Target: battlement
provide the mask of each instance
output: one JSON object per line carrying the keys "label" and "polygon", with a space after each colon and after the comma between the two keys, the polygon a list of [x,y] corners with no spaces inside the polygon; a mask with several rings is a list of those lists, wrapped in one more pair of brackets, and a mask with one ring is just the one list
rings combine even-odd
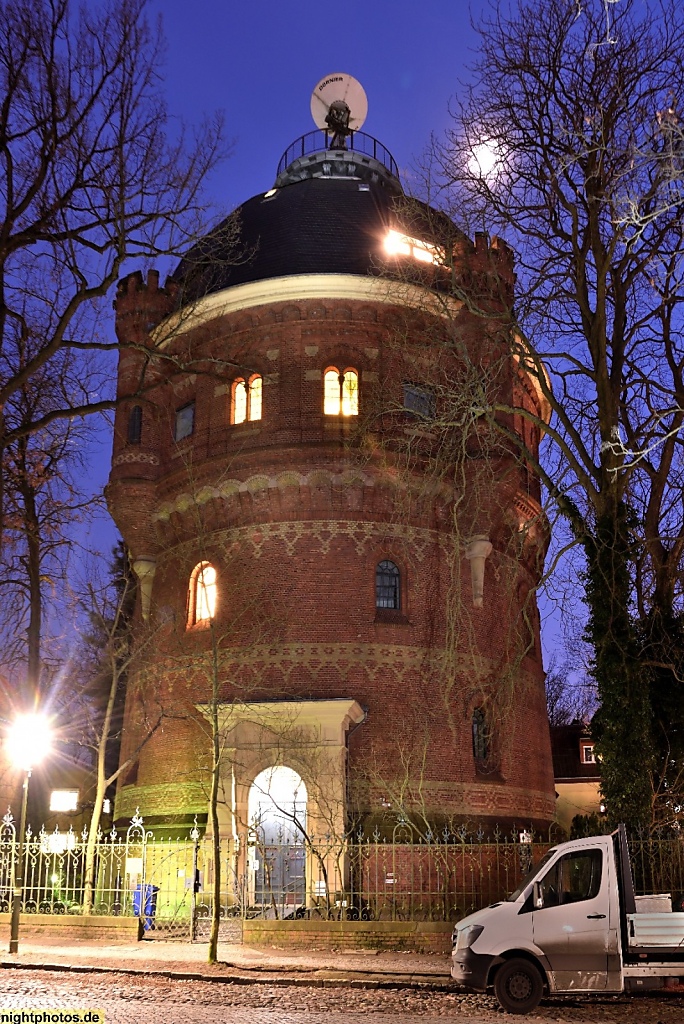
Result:
{"label": "battlement", "polygon": [[127,336],[130,330],[148,334],[173,311],[176,305],[178,286],[175,282],[168,280],[162,288],[159,284],[159,272],[154,269],[149,269],[146,282],[141,271],[135,271],[120,279],[117,284],[116,297],[112,304],[116,313],[117,331],[121,338],[122,330]]}

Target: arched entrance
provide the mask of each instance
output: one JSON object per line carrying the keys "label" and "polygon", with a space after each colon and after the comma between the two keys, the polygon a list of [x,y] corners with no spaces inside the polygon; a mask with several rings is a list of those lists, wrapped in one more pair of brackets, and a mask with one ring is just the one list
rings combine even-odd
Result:
{"label": "arched entrance", "polygon": [[249,827],[254,890],[253,904],[271,908],[275,916],[286,917],[294,913],[298,907],[305,903],[306,893],[305,865],[306,859],[305,837],[307,804],[307,792],[303,779],[292,769],[281,765],[270,767],[258,774],[250,788],[248,802]]}

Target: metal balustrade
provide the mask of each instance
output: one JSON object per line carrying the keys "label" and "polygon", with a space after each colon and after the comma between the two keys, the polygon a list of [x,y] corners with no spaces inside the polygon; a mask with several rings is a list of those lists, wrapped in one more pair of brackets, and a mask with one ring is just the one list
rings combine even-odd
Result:
{"label": "metal balustrade", "polygon": [[372,158],[383,166],[394,177],[398,179],[399,173],[397,164],[389,150],[379,141],[366,133],[359,131],[353,132],[347,137],[345,150],[330,150],[333,134],[325,130],[317,129],[301,136],[290,145],[280,159],[277,170],[277,178],[296,160],[319,152],[329,151],[332,159],[336,153],[352,152]]}

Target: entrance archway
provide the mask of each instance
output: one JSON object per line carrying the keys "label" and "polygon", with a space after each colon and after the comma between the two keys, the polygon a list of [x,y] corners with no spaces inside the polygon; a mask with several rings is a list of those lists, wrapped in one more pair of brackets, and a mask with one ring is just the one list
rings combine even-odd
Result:
{"label": "entrance archway", "polygon": [[258,905],[271,907],[276,915],[283,917],[293,914],[297,908],[305,903],[306,889],[305,869],[306,855],[305,838],[307,803],[306,786],[297,772],[287,766],[271,766],[258,774],[250,788],[248,802],[248,811],[254,887],[253,902]]}

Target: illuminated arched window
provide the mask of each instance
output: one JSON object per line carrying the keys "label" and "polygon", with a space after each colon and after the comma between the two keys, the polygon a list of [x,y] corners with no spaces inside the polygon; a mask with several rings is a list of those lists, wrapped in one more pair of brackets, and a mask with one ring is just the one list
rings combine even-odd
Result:
{"label": "illuminated arched window", "polygon": [[400,574],[399,569],[395,563],[389,560],[381,560],[376,567],[376,608],[382,608],[399,610],[401,606],[400,581]]}
{"label": "illuminated arched window", "polygon": [[248,421],[254,421],[262,419],[262,393],[263,381],[260,375],[254,374],[247,380],[239,378],[233,382],[231,400],[231,423],[238,424]]}
{"label": "illuminated arched window", "polygon": [[217,576],[216,569],[209,562],[200,562],[194,569],[190,578],[188,615],[188,625],[194,625],[201,622],[209,622],[215,615],[217,600]]}
{"label": "illuminated arched window", "polygon": [[263,383],[261,375],[254,375],[249,379],[248,390],[248,420],[254,421],[262,419],[262,389]]}
{"label": "illuminated arched window", "polygon": [[350,368],[341,373],[336,367],[329,367],[324,374],[324,415],[358,416],[358,372]]}

